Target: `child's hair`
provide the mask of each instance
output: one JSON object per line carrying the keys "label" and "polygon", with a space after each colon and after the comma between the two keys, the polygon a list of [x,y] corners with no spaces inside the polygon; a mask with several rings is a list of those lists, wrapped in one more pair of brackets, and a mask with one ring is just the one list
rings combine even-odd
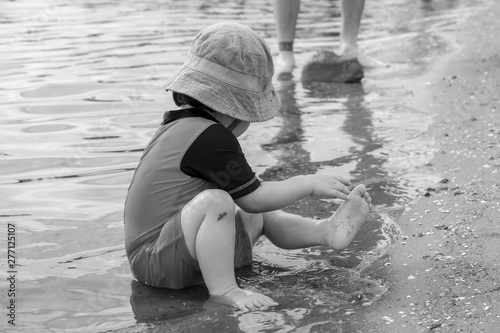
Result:
{"label": "child's hair", "polygon": [[204,110],[209,112],[213,112],[214,110],[195,99],[187,95],[181,93],[173,92],[172,94],[175,104],[180,107],[183,105],[189,105],[196,108]]}

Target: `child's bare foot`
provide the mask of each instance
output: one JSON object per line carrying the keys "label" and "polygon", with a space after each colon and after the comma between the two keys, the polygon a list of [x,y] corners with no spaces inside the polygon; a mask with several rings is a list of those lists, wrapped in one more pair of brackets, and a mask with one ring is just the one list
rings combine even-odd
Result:
{"label": "child's bare foot", "polygon": [[235,306],[242,310],[252,310],[265,308],[278,305],[276,302],[269,297],[262,294],[238,288],[235,288],[222,295],[211,295],[210,298],[214,302],[231,306]]}
{"label": "child's bare foot", "polygon": [[293,51],[281,51],[279,54],[276,64],[276,71],[277,79],[280,80],[290,80],[292,77],[292,72],[295,66],[294,54]]}
{"label": "child's bare foot", "polygon": [[371,201],[365,186],[361,184],[355,187],[348,196],[349,197],[333,215],[325,221],[327,230],[326,235],[326,242],[332,249],[339,250],[346,248],[351,242],[356,234],[367,218]]}

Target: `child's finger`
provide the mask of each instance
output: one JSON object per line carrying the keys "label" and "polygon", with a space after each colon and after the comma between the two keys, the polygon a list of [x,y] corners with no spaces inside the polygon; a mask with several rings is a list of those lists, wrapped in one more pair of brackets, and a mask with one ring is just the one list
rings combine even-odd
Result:
{"label": "child's finger", "polygon": [[332,192],[332,196],[340,199],[347,200],[349,199],[348,195],[337,190],[333,190]]}
{"label": "child's finger", "polygon": [[340,189],[339,191],[347,195],[352,191],[346,186],[341,184],[340,185]]}
{"label": "child's finger", "polygon": [[341,176],[336,176],[338,175],[334,176],[334,180],[335,179],[343,184],[347,186],[352,186],[351,182],[350,181],[350,180],[345,177]]}

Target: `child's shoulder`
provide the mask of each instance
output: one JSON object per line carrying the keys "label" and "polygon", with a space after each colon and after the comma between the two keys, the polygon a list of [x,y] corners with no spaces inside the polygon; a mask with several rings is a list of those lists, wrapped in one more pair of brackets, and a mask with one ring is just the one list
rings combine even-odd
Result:
{"label": "child's shoulder", "polygon": [[194,109],[184,109],[180,110],[170,111],[168,115],[165,116],[164,121],[159,130],[159,134],[165,139],[174,137],[178,140],[181,138],[198,137],[209,129],[209,135],[225,136],[222,132],[226,131],[225,127],[220,124],[220,123],[207,113],[203,111],[199,112]]}
{"label": "child's shoulder", "polygon": [[187,122],[195,124],[199,123],[200,124],[215,123],[219,123],[210,114],[202,110],[194,108],[184,109],[168,111],[165,115],[162,125],[166,125],[183,120],[183,123]]}

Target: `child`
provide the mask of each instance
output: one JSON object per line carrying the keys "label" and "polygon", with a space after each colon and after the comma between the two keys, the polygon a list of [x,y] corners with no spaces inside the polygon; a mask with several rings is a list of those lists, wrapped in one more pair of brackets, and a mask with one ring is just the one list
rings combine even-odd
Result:
{"label": "child", "polygon": [[[309,175],[297,176],[283,181],[261,182],[248,164],[236,138],[247,130],[250,122],[265,121],[277,115],[281,104],[271,83],[274,71],[271,53],[264,40],[248,27],[234,23],[221,23],[205,28],[195,37],[184,65],[166,82],[166,91],[172,91],[174,100],[180,109],[166,113],[163,123],[146,148],[132,179],[125,206],[125,245],[132,272],[138,280],[152,286],[166,288],[184,288],[205,282],[212,301],[250,310],[278,305],[266,295],[238,288],[233,269],[252,263],[252,247],[262,234],[280,248],[292,249],[316,246],[327,246],[338,250],[347,247],[367,217],[371,200],[364,186],[360,185],[350,191],[351,184],[346,178],[333,175]],[[309,195],[338,198],[346,200],[333,216],[324,220],[316,220],[282,212],[281,208]]]}

